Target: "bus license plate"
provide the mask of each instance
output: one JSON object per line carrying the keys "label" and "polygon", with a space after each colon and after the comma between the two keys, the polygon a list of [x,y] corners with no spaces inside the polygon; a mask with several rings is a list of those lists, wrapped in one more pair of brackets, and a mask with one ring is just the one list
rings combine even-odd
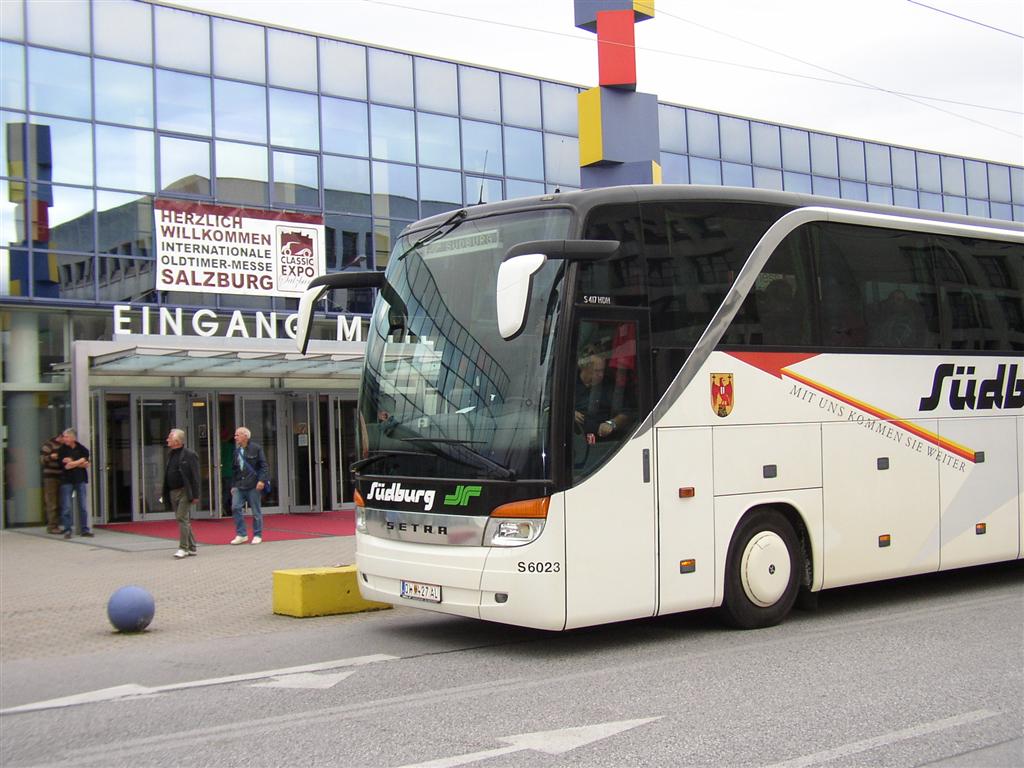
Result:
{"label": "bus license plate", "polygon": [[409,599],[419,600],[437,603],[441,603],[441,586],[416,582],[401,580],[401,597]]}

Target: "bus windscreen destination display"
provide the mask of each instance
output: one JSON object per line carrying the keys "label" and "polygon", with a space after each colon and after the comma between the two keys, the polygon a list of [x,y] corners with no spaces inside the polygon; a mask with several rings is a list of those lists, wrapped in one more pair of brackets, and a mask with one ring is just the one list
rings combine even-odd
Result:
{"label": "bus windscreen destination display", "polygon": [[158,262],[156,289],[166,291],[299,297],[312,279],[325,273],[324,228],[321,217],[308,214],[259,210],[170,200],[156,200],[154,204],[156,253]]}

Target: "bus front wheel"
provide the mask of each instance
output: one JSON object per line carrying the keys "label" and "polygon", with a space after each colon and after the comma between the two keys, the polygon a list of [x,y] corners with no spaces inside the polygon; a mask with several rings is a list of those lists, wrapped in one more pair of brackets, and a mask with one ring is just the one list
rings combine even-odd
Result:
{"label": "bus front wheel", "polygon": [[797,597],[802,566],[802,552],[793,527],[783,515],[774,510],[756,510],[745,519],[734,535],[727,558],[722,612],[726,621],[733,626],[748,629],[765,627],[777,624],[789,613]]}

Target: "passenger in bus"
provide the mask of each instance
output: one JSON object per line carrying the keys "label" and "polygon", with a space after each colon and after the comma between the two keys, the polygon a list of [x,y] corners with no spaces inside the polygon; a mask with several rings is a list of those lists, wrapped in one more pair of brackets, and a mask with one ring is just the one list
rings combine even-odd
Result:
{"label": "passenger in bus", "polygon": [[761,323],[763,344],[771,345],[795,345],[804,343],[802,312],[799,311],[792,286],[785,278],[773,280],[763,291],[757,293],[757,302],[758,312]]}
{"label": "passenger in bus", "polygon": [[584,435],[588,444],[592,445],[600,441],[621,439],[632,421],[627,408],[622,408],[632,401],[632,387],[627,385],[617,391],[615,378],[610,374],[606,375],[607,367],[605,356],[592,346],[586,346],[578,360],[578,374],[576,383],[574,427],[577,432]]}
{"label": "passenger in bus", "polygon": [[926,342],[927,328],[924,311],[919,303],[909,298],[903,289],[896,288],[876,307],[873,346],[900,348],[912,348],[924,346]]}

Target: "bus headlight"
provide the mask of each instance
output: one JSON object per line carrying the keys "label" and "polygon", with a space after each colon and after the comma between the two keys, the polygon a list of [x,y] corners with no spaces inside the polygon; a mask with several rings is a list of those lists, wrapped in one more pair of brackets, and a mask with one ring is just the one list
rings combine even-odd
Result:
{"label": "bus headlight", "polygon": [[541,534],[544,528],[548,510],[549,498],[545,497],[506,504],[493,510],[485,530],[483,542],[485,546],[509,547],[522,546],[536,540]]}

